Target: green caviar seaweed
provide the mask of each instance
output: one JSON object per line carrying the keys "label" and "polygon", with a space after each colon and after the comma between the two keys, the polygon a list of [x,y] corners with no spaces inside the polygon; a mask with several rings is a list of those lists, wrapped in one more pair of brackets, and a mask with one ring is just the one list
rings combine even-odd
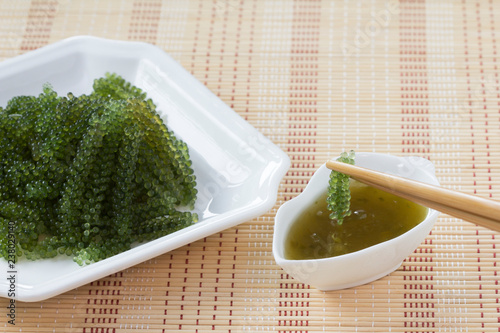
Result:
{"label": "green caviar seaweed", "polygon": [[[327,199],[327,209],[331,212],[329,216],[331,220],[336,220],[338,224],[343,224],[343,219],[351,214],[350,207],[350,198],[351,198],[349,186],[350,185],[349,176],[338,171],[332,170],[330,174]],[[354,164],[355,153],[351,150],[349,153],[343,152],[337,160],[344,163]]]}
{"label": "green caviar seaweed", "polygon": [[48,84],[39,96],[20,96],[12,98],[4,108],[0,108],[0,256],[11,259],[14,251],[16,260],[22,255],[31,260],[54,257],[59,254],[71,256],[80,266],[101,260],[129,249],[133,243],[148,241],[181,229],[197,221],[197,215],[185,210],[194,208],[197,193],[195,179],[187,145],[175,136],[158,115],[154,103],[139,89],[115,74],[107,74],[102,78],[95,80],[92,94],[77,96],[58,96]]}

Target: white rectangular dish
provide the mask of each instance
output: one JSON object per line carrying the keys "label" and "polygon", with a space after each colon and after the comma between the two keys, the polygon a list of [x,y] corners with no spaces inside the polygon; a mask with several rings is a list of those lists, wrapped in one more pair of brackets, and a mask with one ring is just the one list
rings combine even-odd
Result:
{"label": "white rectangular dish", "polygon": [[[4,107],[11,98],[18,95],[40,95],[44,83],[50,83],[60,95],[70,92],[76,95],[90,93],[94,79],[101,77],[107,72],[116,73],[146,92],[155,103],[161,116],[178,137],[186,142],[189,148],[197,181],[198,195],[195,211],[199,216],[199,222],[189,227],[153,241],[137,246],[128,251],[96,263],[81,267],[68,257],[31,261],[20,260],[15,266],[15,299],[22,301],[40,301],[137,264],[189,243],[256,217],[268,211],[275,204],[279,183],[291,164],[288,156],[231,109],[162,50],[150,44],[107,40],[83,36],[70,38],[0,63],[0,106]],[[0,296],[8,297],[9,281],[0,278]],[[3,257],[0,261],[0,271],[7,275],[9,268]]]}

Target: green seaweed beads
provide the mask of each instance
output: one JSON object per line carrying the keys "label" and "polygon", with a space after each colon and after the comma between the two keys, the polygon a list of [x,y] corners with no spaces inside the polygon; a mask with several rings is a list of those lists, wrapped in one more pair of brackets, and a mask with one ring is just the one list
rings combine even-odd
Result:
{"label": "green seaweed beads", "polygon": [[[332,170],[330,174],[328,189],[327,203],[327,207],[331,212],[329,216],[331,220],[336,220],[338,224],[343,224],[343,219],[351,214],[350,207],[350,198],[351,198],[349,186],[349,176],[334,170]],[[343,151],[337,160],[344,163],[354,164],[355,152],[351,150],[349,153]]]}
{"label": "green seaweed beads", "polygon": [[192,167],[187,145],[175,136],[158,115],[154,103],[139,89],[114,73],[95,80],[92,94],[77,96],[60,96],[47,84],[39,96],[20,96],[12,98],[4,108],[0,108],[0,257],[9,258],[14,238],[16,258],[23,256],[31,260],[54,257],[59,254],[71,256],[80,266],[101,260],[129,249],[133,243],[152,240],[183,228],[197,221],[197,215],[186,210],[193,208],[196,198],[196,180]]}

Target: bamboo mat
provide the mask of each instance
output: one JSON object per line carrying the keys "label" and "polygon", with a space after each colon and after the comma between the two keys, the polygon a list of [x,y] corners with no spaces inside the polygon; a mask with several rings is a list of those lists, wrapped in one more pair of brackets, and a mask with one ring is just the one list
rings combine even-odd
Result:
{"label": "bamboo mat", "polygon": [[[500,88],[499,77],[500,1],[359,1],[283,0],[279,1],[237,0],[146,1],[106,0],[1,0],[0,5],[0,61],[75,35],[89,35],[122,40],[135,40],[153,43],[168,52],[200,81],[289,155],[293,165],[280,184],[277,203],[267,214],[46,301],[17,304],[16,326],[8,325],[6,315],[0,325],[0,332],[126,332],[130,331],[245,332],[496,332],[500,331],[498,257],[499,234],[443,214],[428,237],[397,271],[375,282],[355,288],[325,293],[296,282],[275,264],[271,251],[274,217],[279,205],[301,193],[315,169],[342,150],[371,151],[401,155],[419,155],[433,160],[442,186],[500,200]],[[7,314],[8,299],[0,299],[0,306]]]}

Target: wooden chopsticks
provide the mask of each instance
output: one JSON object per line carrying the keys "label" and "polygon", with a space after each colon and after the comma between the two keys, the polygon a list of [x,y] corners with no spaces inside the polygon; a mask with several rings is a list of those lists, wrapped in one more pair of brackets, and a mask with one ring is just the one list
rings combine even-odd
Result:
{"label": "wooden chopsticks", "polygon": [[341,162],[331,160],[326,163],[327,168],[349,175],[352,178],[366,184],[396,195],[444,213],[469,221],[496,231],[500,231],[500,203],[495,201],[447,189],[441,187],[396,176]]}

